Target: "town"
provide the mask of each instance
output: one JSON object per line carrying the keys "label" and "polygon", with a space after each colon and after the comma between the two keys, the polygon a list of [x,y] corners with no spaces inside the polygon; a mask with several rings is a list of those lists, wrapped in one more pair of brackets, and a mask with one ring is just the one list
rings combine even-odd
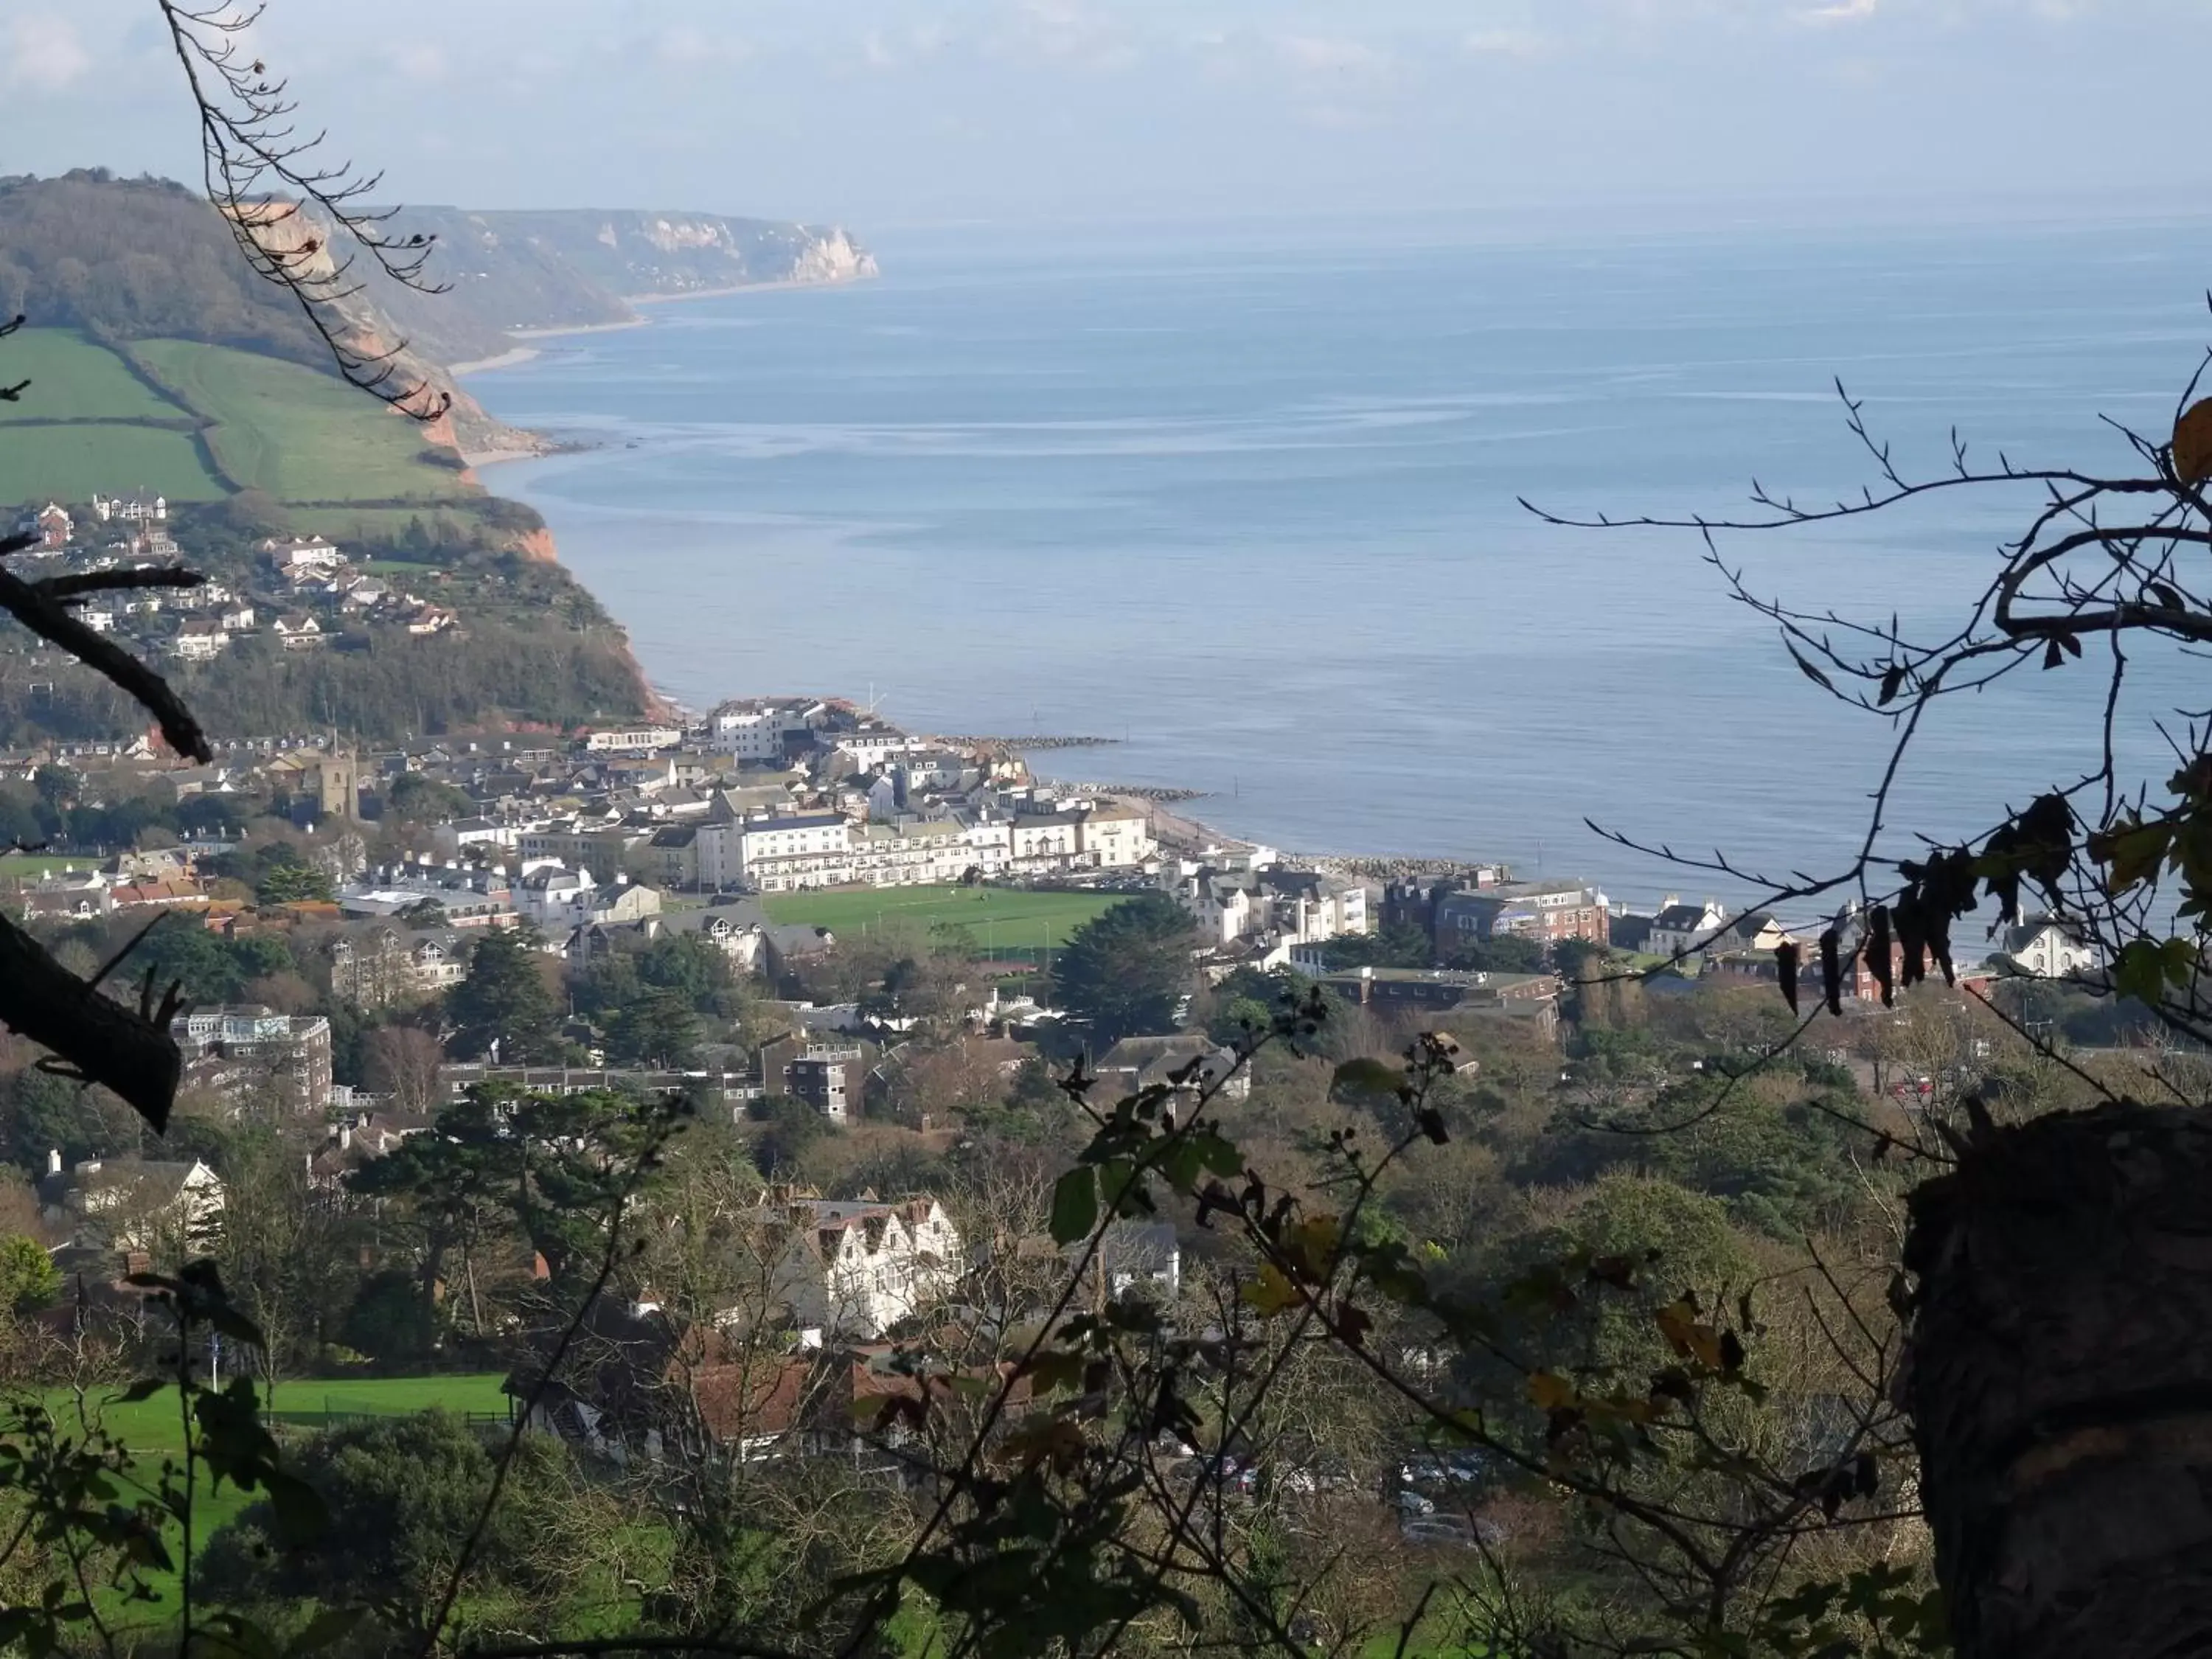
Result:
{"label": "town", "polygon": [[[283,1365],[316,1377],[407,1378],[454,1364],[486,1369],[467,1399],[603,1469],[665,1471],[705,1449],[763,1467],[852,1468],[888,1489],[912,1485],[911,1441],[892,1420],[934,1398],[907,1370],[920,1342],[975,1389],[1004,1374],[968,1356],[1042,1310],[1071,1273],[1095,1305],[1202,1306],[1211,1243],[1168,1217],[1112,1219],[1085,1252],[1066,1246],[1048,1170],[1068,1152],[1073,1100],[1122,1097],[1235,1113],[1261,1168],[1308,1170],[1358,1066],[1425,1052],[1452,1126],[1504,1114],[1517,1179],[1580,1181],[1594,1205],[1622,1200],[1618,1154],[1587,1147],[1589,1112],[1646,1121],[1771,1064],[1825,1096],[1829,1114],[1878,1109],[1899,1142],[1994,1081],[2006,1024],[2066,1024],[2090,1063],[2135,1066],[2109,1028],[2106,963],[2075,926],[2032,914],[1959,957],[1954,984],[1891,1006],[1902,945],[1881,974],[1851,914],[1786,917],[1668,893],[1638,909],[1583,880],[1521,879],[1508,867],[1301,854],[1221,835],[1182,813],[1180,792],[1066,784],[1037,770],[1054,745],[911,732],[843,696],[765,696],[558,731],[513,723],[376,744],[315,731],[219,738],[210,763],[182,762],[155,734],[47,738],[0,753],[0,900],[63,960],[182,997],[171,1026],[185,1072],[166,1145],[112,1101],[40,1071],[20,1042],[0,1053],[0,1146],[22,1183],[0,1210],[52,1265],[44,1328],[79,1352],[133,1352],[146,1306],[132,1279],[209,1250],[261,1276],[251,1293]],[[234,648],[316,651],[368,629],[465,633],[453,614],[372,575],[320,537],[255,541],[247,577],[84,617],[94,629],[201,671]],[[1506,1542],[1530,1523],[1474,1457],[1443,1457],[1386,1434],[1382,1454],[1247,1444],[1231,1455],[1165,1434],[1179,1480],[1386,1530],[1404,1548],[1467,1553]],[[590,1363],[559,1364],[564,1328],[541,1317],[580,1272],[532,1190],[578,1191],[650,1102],[678,1103],[712,1148],[647,1206],[671,1224],[694,1202],[714,1210],[709,1262],[658,1255],[586,1306]],[[41,556],[88,571],[176,555],[158,497],[27,513]],[[1754,1234],[1811,1224],[1842,1153],[1816,1135],[1732,1216]],[[1816,941],[1832,927],[1850,940],[1832,1017],[1792,1053],[1779,975],[1814,1010],[1826,995]],[[440,1207],[494,1169],[517,1193],[513,1214],[455,1231]],[[273,1226],[312,1273],[239,1255]]]}

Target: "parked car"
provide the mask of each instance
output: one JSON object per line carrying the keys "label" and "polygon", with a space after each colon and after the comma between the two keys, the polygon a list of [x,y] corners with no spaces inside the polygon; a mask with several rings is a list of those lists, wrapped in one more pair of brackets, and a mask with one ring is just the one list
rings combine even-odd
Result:
{"label": "parked car", "polygon": [[1487,1474],[1486,1464],[1479,1454],[1462,1451],[1447,1455],[1425,1455],[1412,1457],[1401,1465],[1401,1482],[1410,1486],[1474,1486],[1482,1484]]}

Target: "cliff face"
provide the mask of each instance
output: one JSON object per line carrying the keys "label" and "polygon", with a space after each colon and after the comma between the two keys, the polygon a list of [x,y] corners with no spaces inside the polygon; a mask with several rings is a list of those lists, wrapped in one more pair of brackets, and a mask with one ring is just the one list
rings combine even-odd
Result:
{"label": "cliff face", "polygon": [[[368,362],[388,362],[395,386],[424,385],[447,399],[447,413],[424,426],[425,440],[465,453],[496,450],[529,450],[540,443],[533,435],[495,420],[460,387],[439,357],[428,352],[373,295],[362,278],[374,261],[356,255],[349,268],[342,271],[325,226],[300,213],[280,208],[256,211],[247,223],[255,240],[319,288],[329,309],[345,321],[340,337],[346,347]],[[318,339],[313,347],[316,367],[327,366],[327,354]],[[404,294],[397,285],[386,283],[387,292]]]}
{"label": "cliff face", "polygon": [[396,233],[431,234],[438,244],[428,273],[447,286],[445,293],[428,296],[372,280],[366,296],[391,316],[417,349],[432,361],[449,363],[491,358],[510,347],[513,331],[595,326],[635,320],[634,303],[752,285],[845,282],[876,275],[875,259],[842,228],[700,214],[636,210],[469,211],[447,208],[407,209],[388,228]]}

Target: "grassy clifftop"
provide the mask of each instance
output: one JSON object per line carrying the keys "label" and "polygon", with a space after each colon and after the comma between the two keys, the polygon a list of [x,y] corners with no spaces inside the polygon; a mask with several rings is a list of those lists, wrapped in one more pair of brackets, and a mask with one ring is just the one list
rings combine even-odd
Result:
{"label": "grassy clifftop", "polygon": [[143,489],[182,502],[218,501],[244,491],[258,491],[280,504],[416,503],[467,516],[490,497],[465,478],[457,454],[422,426],[381,406],[332,376],[293,362],[198,341],[157,338],[108,343],[73,329],[32,328],[0,343],[0,368],[9,381],[30,382],[18,402],[0,405],[0,503],[42,498],[82,501],[95,494]]}
{"label": "grassy clifftop", "polygon": [[[618,627],[557,564],[536,513],[486,492],[465,465],[452,419],[424,425],[347,385],[289,296],[254,278],[214,210],[181,186],[81,173],[58,179],[0,179],[0,314],[26,313],[31,325],[0,341],[0,386],[28,382],[17,401],[0,403],[0,521],[13,523],[13,507],[56,501],[72,510],[80,530],[70,567],[113,561],[121,526],[99,524],[93,498],[142,492],[166,496],[182,555],[240,592],[269,576],[252,550],[261,537],[322,532],[399,594],[452,613],[434,638],[342,607],[334,595],[274,594],[277,606],[321,606],[327,647],[303,656],[249,630],[212,663],[174,665],[204,715],[233,735],[268,735],[308,718],[371,739],[504,717],[554,723],[635,714],[651,702]],[[0,744],[128,734],[137,714],[99,679],[46,659],[9,628],[0,631],[0,654],[35,672],[0,672]],[[117,626],[149,654],[164,658],[179,624],[166,611],[119,617]],[[364,304],[352,325],[374,338],[397,338],[391,319]]]}

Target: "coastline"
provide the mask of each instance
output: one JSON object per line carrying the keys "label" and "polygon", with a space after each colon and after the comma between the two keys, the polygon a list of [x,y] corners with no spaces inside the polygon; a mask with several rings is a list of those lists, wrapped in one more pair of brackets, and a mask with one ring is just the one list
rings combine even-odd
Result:
{"label": "coastline", "polygon": [[[826,278],[782,278],[674,293],[620,295],[623,303],[637,308],[760,292],[840,288],[876,279],[873,272],[858,276]],[[510,341],[526,342],[621,331],[650,325],[651,317],[641,315],[611,322],[509,329],[502,331]],[[540,355],[535,346],[521,345],[493,357],[448,366],[448,373],[457,376],[518,366]]]}
{"label": "coastline", "polygon": [[[742,283],[707,289],[691,290],[676,293],[623,295],[625,303],[637,307],[766,291],[842,288],[876,279],[876,273],[869,272],[853,276],[823,278],[793,277]],[[635,325],[642,325],[648,319],[640,318]]]}
{"label": "coastline", "polygon": [[[874,271],[825,279],[787,278],[671,294],[624,295],[622,301],[634,308],[765,291],[837,288],[876,279]],[[620,331],[648,326],[653,319],[641,315],[612,322],[504,331],[506,337],[515,342],[531,342]],[[520,343],[496,356],[447,365],[446,372],[455,380],[522,366],[544,355],[540,346]],[[520,447],[462,453],[464,463],[473,471],[512,461],[539,458],[553,450],[550,441],[545,447]]]}
{"label": "coastline", "polygon": [[519,346],[492,357],[448,365],[447,372],[457,380],[470,375],[520,365],[540,356],[540,351],[534,347]]}

